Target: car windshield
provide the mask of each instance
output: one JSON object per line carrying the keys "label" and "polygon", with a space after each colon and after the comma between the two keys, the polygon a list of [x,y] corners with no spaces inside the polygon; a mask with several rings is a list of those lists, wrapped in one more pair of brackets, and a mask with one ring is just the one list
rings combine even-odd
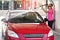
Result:
{"label": "car windshield", "polygon": [[22,14],[18,14],[14,16],[14,15],[11,17],[10,18],[8,21],[11,23],[39,23],[43,21],[42,17],[36,12],[29,12]]}

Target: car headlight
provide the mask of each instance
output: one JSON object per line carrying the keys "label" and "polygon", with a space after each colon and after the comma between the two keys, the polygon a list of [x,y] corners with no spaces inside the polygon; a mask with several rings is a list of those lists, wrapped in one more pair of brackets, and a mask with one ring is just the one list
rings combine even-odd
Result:
{"label": "car headlight", "polygon": [[8,36],[16,38],[18,38],[18,35],[14,32],[10,30],[8,30]]}
{"label": "car headlight", "polygon": [[48,34],[48,38],[49,37],[53,35],[53,31],[51,29]]}

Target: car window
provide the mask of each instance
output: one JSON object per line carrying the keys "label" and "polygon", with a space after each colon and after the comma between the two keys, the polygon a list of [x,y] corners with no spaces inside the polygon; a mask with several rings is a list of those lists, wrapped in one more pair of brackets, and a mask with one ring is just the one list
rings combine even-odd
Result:
{"label": "car window", "polygon": [[9,19],[9,22],[14,23],[38,23],[42,22],[43,19],[41,17],[38,13],[34,12],[27,12],[27,13],[20,15],[18,15],[13,18]]}

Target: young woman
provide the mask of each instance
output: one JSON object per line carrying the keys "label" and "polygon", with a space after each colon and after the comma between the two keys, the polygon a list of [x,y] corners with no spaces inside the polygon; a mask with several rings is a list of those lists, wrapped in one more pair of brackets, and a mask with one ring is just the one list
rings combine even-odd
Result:
{"label": "young woman", "polygon": [[43,6],[41,6],[44,12],[48,14],[47,15],[48,25],[51,29],[52,27],[54,18],[53,20],[53,7],[52,9],[53,5],[54,4],[49,4],[48,6],[48,10],[44,9]]}

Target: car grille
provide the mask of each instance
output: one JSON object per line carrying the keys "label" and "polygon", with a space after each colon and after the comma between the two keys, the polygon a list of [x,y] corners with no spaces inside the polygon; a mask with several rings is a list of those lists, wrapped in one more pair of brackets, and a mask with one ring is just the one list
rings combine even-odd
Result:
{"label": "car grille", "polygon": [[44,34],[24,34],[23,36],[26,38],[40,38],[44,37]]}

